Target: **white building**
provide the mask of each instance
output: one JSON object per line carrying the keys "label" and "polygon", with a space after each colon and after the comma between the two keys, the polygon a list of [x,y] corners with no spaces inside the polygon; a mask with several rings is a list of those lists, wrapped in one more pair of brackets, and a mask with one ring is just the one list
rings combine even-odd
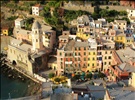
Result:
{"label": "white building", "polygon": [[39,12],[43,9],[40,5],[41,4],[36,4],[38,5],[32,6],[32,15],[36,15],[39,16]]}
{"label": "white building", "polygon": [[35,21],[33,24],[32,29],[32,40],[33,50],[37,50],[35,49],[39,50],[43,50],[44,49],[43,44],[42,34],[41,25],[37,22],[39,21]]}
{"label": "white building", "polygon": [[135,9],[130,10],[132,9],[127,9],[128,19],[129,17],[130,22],[134,22],[135,24]]}
{"label": "white building", "polygon": [[24,27],[25,22],[24,19],[18,18],[15,20],[15,27],[18,28]]}

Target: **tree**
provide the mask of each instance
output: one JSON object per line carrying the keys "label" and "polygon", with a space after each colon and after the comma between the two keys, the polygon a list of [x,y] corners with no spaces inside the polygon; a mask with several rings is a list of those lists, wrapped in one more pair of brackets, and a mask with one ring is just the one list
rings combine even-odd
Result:
{"label": "tree", "polygon": [[86,74],[86,78],[91,79],[92,78],[92,74],[91,73],[87,73],[89,74]]}
{"label": "tree", "polygon": [[106,9],[109,9],[108,5],[107,7],[106,5]]}
{"label": "tree", "polygon": [[100,72],[98,72],[98,77],[100,78],[104,78],[105,76],[106,75]]}
{"label": "tree", "polygon": [[53,78],[55,75],[54,73],[49,73],[49,78]]}
{"label": "tree", "polygon": [[123,16],[127,16],[127,12],[125,11],[121,11],[120,10],[119,15]]}

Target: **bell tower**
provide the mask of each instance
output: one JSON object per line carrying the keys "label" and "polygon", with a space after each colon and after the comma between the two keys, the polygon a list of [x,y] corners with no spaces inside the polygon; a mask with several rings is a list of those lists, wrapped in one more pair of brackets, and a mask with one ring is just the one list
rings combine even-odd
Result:
{"label": "bell tower", "polygon": [[43,50],[43,46],[42,33],[41,26],[37,20],[35,20],[32,26],[32,44],[33,48],[31,49],[35,50],[39,50],[37,51],[42,50]]}

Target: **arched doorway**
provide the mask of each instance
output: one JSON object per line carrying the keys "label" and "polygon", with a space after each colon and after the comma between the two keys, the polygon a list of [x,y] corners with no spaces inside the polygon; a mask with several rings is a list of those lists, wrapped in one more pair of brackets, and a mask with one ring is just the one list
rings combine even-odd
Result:
{"label": "arched doorway", "polygon": [[17,65],[16,61],[14,60],[13,59],[12,65]]}

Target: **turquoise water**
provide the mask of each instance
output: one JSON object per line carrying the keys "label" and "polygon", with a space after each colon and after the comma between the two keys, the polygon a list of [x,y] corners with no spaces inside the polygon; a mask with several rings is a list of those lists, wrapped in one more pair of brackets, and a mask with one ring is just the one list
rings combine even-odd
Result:
{"label": "turquoise water", "polygon": [[16,79],[15,81],[15,79],[11,79],[5,76],[1,73],[0,77],[1,81],[1,91],[0,100],[8,99],[9,97],[9,92],[10,94],[11,99],[12,98],[16,98],[23,97],[26,95],[28,86],[28,84],[26,81],[25,83],[21,81]]}

